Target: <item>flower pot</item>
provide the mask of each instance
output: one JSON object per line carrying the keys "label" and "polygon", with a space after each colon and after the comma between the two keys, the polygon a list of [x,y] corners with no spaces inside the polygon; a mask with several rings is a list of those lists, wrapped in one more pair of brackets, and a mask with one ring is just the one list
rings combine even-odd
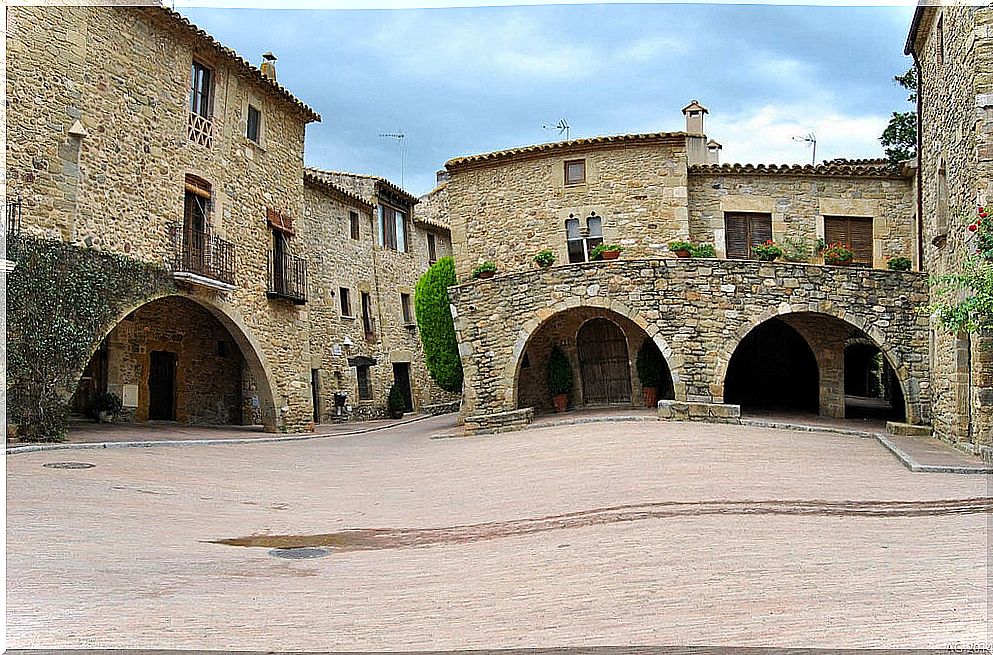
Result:
{"label": "flower pot", "polygon": [[772,256],[763,256],[758,258],[762,261],[768,262],[772,262],[779,258],[779,255],[774,255]]}
{"label": "flower pot", "polygon": [[478,274],[478,278],[481,279],[487,279],[491,278],[495,275],[495,271],[483,271]]}
{"label": "flower pot", "polygon": [[674,250],[673,253],[679,258],[691,258],[691,253],[687,250]]}
{"label": "flower pot", "polygon": [[113,414],[108,411],[100,411],[98,414],[98,422],[103,423],[108,423],[113,422]]}
{"label": "flower pot", "polygon": [[619,258],[620,251],[603,251],[601,254],[602,259],[607,260],[613,260]]}
{"label": "flower pot", "polygon": [[657,406],[657,389],[654,387],[643,387],[643,397],[645,406],[653,408]]}
{"label": "flower pot", "polygon": [[852,263],[853,260],[825,260],[826,265],[841,266],[847,266]]}
{"label": "flower pot", "polygon": [[553,406],[555,411],[560,413],[566,411],[568,406],[568,394],[558,394],[553,396]]}

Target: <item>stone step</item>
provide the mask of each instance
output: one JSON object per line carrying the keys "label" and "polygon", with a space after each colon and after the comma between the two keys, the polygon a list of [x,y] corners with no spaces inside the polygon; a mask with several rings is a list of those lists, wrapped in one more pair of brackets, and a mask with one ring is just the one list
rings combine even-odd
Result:
{"label": "stone step", "polygon": [[899,422],[887,421],[886,428],[888,433],[897,436],[906,436],[931,437],[934,429],[930,426],[920,425],[915,425]]}

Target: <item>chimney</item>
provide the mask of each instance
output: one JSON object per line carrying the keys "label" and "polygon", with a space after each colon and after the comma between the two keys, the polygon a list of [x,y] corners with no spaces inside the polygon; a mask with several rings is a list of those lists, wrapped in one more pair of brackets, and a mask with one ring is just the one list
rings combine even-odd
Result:
{"label": "chimney", "polygon": [[439,185],[443,183],[448,181],[450,177],[449,172],[445,169],[441,169],[436,172],[436,184]]}
{"label": "chimney", "polygon": [[262,54],[263,61],[260,67],[260,71],[262,75],[274,81],[276,80],[276,71],[275,62],[278,58],[270,51]]}
{"label": "chimney", "polygon": [[720,150],[722,149],[722,145],[714,140],[712,138],[707,144],[707,164],[720,164]]}
{"label": "chimney", "polygon": [[699,104],[698,100],[692,100],[690,104],[683,108],[682,111],[686,118],[686,132],[691,133],[702,134],[705,132],[704,127],[704,115],[710,112],[706,108]]}

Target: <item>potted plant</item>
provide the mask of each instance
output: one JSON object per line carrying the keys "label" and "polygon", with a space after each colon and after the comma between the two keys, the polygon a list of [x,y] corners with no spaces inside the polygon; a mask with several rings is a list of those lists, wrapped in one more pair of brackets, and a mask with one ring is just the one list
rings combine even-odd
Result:
{"label": "potted plant", "polygon": [[774,261],[783,255],[783,251],[781,247],[777,245],[774,241],[770,239],[759,245],[752,246],[752,252],[759,260],[766,261]]}
{"label": "potted plant", "polygon": [[825,264],[832,265],[848,265],[854,260],[854,253],[847,246],[840,243],[833,243],[824,248],[823,253]]}
{"label": "potted plant", "polygon": [[614,244],[598,244],[591,252],[591,259],[596,260],[600,259],[605,260],[610,260],[617,259],[620,254],[623,250],[621,246]]}
{"label": "potted plant", "polygon": [[679,258],[689,258],[693,252],[694,246],[691,242],[685,241],[673,241],[668,244],[669,250]]}
{"label": "potted plant", "polygon": [[475,268],[472,272],[472,277],[475,279],[487,279],[493,277],[497,270],[496,264],[491,261],[484,261]]}
{"label": "potted plant", "polygon": [[403,394],[399,387],[395,384],[392,384],[387,399],[387,408],[390,418],[398,419],[403,417],[406,404]]}
{"label": "potted plant", "polygon": [[548,380],[549,390],[552,395],[553,406],[556,412],[563,412],[567,409],[569,397],[573,384],[573,375],[570,363],[564,352],[556,345],[551,351],[548,362]]}
{"label": "potted plant", "polygon": [[666,368],[665,360],[658,348],[651,338],[646,338],[639,350],[636,361],[636,367],[640,383],[642,387],[644,404],[648,407],[656,407],[658,400],[658,391],[663,382],[662,373]]}
{"label": "potted plant", "polygon": [[554,252],[550,249],[546,249],[541,251],[534,256],[533,261],[541,268],[546,268],[550,267],[554,264],[556,257]]}
{"label": "potted plant", "polygon": [[90,407],[90,414],[99,422],[111,422],[114,416],[122,412],[123,406],[121,398],[112,392],[105,392],[95,396],[92,401]]}
{"label": "potted plant", "polygon": [[889,270],[900,271],[909,271],[912,266],[912,261],[910,258],[903,256],[896,256],[887,259],[887,267]]}
{"label": "potted plant", "polygon": [[692,258],[716,258],[716,251],[713,244],[700,244],[692,247],[690,254]]}

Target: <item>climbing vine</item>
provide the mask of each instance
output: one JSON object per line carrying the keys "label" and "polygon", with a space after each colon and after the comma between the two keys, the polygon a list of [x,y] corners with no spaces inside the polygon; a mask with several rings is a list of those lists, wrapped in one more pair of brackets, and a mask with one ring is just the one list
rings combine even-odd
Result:
{"label": "climbing vine", "polygon": [[993,217],[985,207],[978,207],[975,218],[968,222],[966,229],[969,234],[969,242],[975,250],[964,261],[960,270],[954,273],[935,277],[932,281],[935,302],[925,308],[926,312],[934,317],[941,328],[951,333],[983,331],[993,329]]}
{"label": "climbing vine", "polygon": [[16,268],[7,277],[7,316],[8,422],[17,425],[20,437],[33,440],[56,441],[64,438],[68,422],[68,403],[78,380],[74,379],[86,364],[94,346],[122,313],[155,295],[175,290],[174,282],[167,270],[128,257],[76,246],[59,241],[21,236],[8,240],[8,258],[15,260]]}

